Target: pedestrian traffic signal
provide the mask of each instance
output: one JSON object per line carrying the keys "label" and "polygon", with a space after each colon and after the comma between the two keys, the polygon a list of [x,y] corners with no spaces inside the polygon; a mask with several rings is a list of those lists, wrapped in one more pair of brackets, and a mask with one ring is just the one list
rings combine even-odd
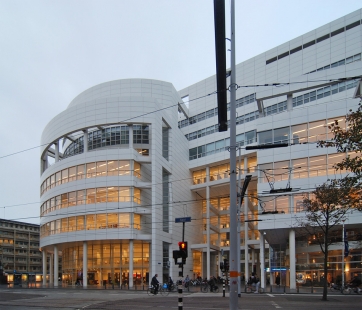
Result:
{"label": "pedestrian traffic signal", "polygon": [[223,273],[224,271],[224,263],[222,262],[220,262],[220,269]]}
{"label": "pedestrian traffic signal", "polygon": [[188,256],[188,251],[187,242],[183,241],[182,241],[178,243],[179,247],[179,249],[182,253],[183,256],[182,257],[186,259]]}
{"label": "pedestrian traffic signal", "polygon": [[224,268],[225,272],[228,272],[229,270],[229,263],[228,259],[224,259]]}
{"label": "pedestrian traffic signal", "polygon": [[177,250],[174,250],[173,253],[173,258],[175,262],[175,265],[179,264],[178,261],[179,258],[182,258],[182,254],[181,251]]}

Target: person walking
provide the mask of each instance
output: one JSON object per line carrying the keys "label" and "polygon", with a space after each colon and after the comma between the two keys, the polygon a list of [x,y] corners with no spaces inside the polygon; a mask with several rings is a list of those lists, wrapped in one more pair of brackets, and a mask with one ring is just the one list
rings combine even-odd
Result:
{"label": "person walking", "polygon": [[189,275],[187,275],[184,281],[185,288],[188,288],[189,289],[190,280]]}

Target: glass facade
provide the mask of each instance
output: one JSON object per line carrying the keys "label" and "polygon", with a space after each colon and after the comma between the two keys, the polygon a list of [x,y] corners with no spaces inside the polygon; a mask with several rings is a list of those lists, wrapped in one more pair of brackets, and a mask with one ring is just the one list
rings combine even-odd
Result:
{"label": "glass facade", "polygon": [[[88,150],[91,150],[109,146],[121,145],[125,145],[129,144],[129,130],[128,126],[115,126],[111,127],[105,128],[98,130],[88,132]],[[70,144],[66,149],[63,154],[63,158],[65,158],[79,154],[83,153],[84,149],[84,135]]]}
{"label": "glass facade", "polygon": [[[88,189],[80,190],[62,194],[51,198],[44,202],[41,206],[40,211],[42,216],[59,209],[71,207],[79,205],[91,204],[117,202],[130,202],[132,201],[137,204],[141,204],[141,192],[139,188],[123,187],[112,186],[110,187],[92,188]],[[131,195],[132,189],[133,191],[133,195]]]}
{"label": "glass facade", "polygon": [[64,169],[53,174],[46,179],[42,184],[40,188],[42,196],[48,190],[57,186],[63,184],[70,182],[87,178],[103,177],[108,176],[121,176],[134,174],[132,175],[140,179],[141,177],[141,165],[135,161],[133,162],[134,168],[132,173],[131,169],[130,160],[109,160],[107,161],[93,162],[79,165]]}
{"label": "glass facade", "polygon": [[[150,249],[148,242],[134,241],[133,246],[133,273],[131,276],[129,271],[130,255],[130,247],[128,242],[112,243],[104,241],[99,244],[88,242],[87,265],[88,265],[87,278],[88,285],[98,285],[103,286],[106,284],[121,286],[128,286],[130,277],[133,277],[133,285],[149,284],[149,265]],[[66,285],[74,285],[83,273],[83,246],[76,246],[63,249],[62,254],[63,271],[62,282]]]}
{"label": "glass facade", "polygon": [[40,234],[41,238],[56,234],[76,231],[85,230],[115,229],[130,229],[128,228],[139,230],[141,229],[141,215],[137,214],[133,214],[133,224],[130,218],[130,213],[117,213],[112,213],[91,214],[67,217],[63,218],[59,220],[51,221],[45,224],[40,227]]}

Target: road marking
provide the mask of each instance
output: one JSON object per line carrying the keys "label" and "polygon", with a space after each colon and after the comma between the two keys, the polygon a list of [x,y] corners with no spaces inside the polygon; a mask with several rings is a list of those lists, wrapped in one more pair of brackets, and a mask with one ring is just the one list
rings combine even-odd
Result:
{"label": "road marking", "polygon": [[274,295],[270,294],[265,294],[271,297],[276,297]]}
{"label": "road marking", "polygon": [[278,305],[278,304],[273,301],[272,303],[271,301],[272,306],[273,306],[278,309],[281,308],[282,308],[282,307]]}

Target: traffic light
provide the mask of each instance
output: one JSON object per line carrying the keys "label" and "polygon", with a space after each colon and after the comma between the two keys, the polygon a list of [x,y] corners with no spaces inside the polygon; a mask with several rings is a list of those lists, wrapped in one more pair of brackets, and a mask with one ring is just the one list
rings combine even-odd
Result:
{"label": "traffic light", "polygon": [[220,262],[220,269],[223,273],[224,271],[224,263],[222,262]]}
{"label": "traffic light", "polygon": [[179,247],[182,259],[182,262],[185,263],[186,263],[186,257],[188,256],[187,249],[187,241],[181,241],[178,243],[178,247]]}
{"label": "traffic light", "polygon": [[173,253],[173,258],[175,262],[175,266],[176,265],[178,264],[177,260],[182,257],[180,251],[178,250],[174,250]]}
{"label": "traffic light", "polygon": [[228,259],[224,259],[224,268],[225,272],[228,272],[229,270],[229,263]]}

